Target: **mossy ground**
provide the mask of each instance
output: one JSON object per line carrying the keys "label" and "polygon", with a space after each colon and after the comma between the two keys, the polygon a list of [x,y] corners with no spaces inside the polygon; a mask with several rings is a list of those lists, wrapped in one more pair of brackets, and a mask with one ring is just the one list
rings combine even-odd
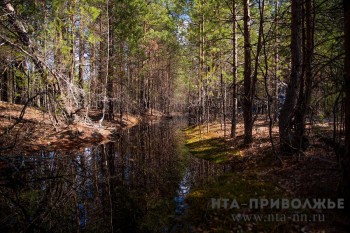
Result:
{"label": "mossy ground", "polygon": [[200,130],[199,126],[194,127],[190,127],[184,130],[186,137],[186,145],[189,149],[190,153],[194,156],[201,159],[205,159],[215,163],[224,163],[229,161],[236,156],[240,156],[240,151],[233,148],[229,141],[228,141],[220,135],[220,125],[216,125],[212,124],[210,127],[210,131],[206,133],[206,129],[203,125]]}
{"label": "mossy ground", "polygon": [[[275,228],[279,228],[279,232],[288,232],[288,223],[286,222],[283,224],[266,221],[237,221],[232,218],[242,213],[248,216],[252,216],[255,214],[259,216],[267,216],[277,214],[287,214],[287,211],[278,209],[272,210],[268,208],[264,209],[256,208],[250,208],[249,205],[250,200],[255,199],[259,200],[263,198],[276,200],[282,197],[287,198],[281,189],[270,183],[260,180],[256,175],[248,173],[229,173],[218,177],[213,181],[202,187],[199,187],[191,192],[187,199],[190,207],[183,220],[189,222],[193,227],[193,232],[273,232]],[[221,201],[220,207],[212,206],[212,198],[216,201],[220,199]],[[238,202],[239,208],[229,208],[234,200]],[[224,208],[224,204],[223,199],[228,199],[228,208]]]}

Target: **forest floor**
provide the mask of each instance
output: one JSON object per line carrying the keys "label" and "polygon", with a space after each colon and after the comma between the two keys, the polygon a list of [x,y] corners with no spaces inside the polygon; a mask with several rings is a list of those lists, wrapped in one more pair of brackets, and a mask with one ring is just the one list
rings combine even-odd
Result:
{"label": "forest floor", "polygon": [[[309,126],[308,131],[311,146],[299,156],[283,155],[278,150],[278,130],[276,125],[272,131],[272,137],[275,144],[275,152],[271,147],[268,130],[268,122],[263,118],[256,120],[253,132],[254,142],[248,146],[243,146],[243,125],[238,123],[237,132],[237,140],[234,147],[228,136],[224,137],[223,126],[219,123],[209,124],[209,132],[206,125],[192,127],[185,129],[186,144],[191,154],[199,158],[205,159],[215,163],[231,165],[231,171],[213,179],[207,184],[192,191],[188,198],[190,208],[184,218],[190,222],[194,232],[347,232],[350,227],[350,219],[340,210],[298,209],[271,209],[267,207],[263,209],[236,208],[228,209],[220,208],[212,207],[211,198],[230,199],[229,206],[234,199],[239,203],[249,203],[249,199],[271,198],[275,200],[285,198],[290,200],[297,198],[303,200],[317,198],[330,198],[335,201],[338,197],[338,186],[341,175],[334,148],[324,141],[332,136],[331,125],[327,123]],[[254,214],[258,214],[264,220],[234,220],[234,216],[245,214],[254,219]],[[289,219],[296,214],[304,214],[308,217],[308,221]],[[324,220],[309,220],[319,213],[324,216]],[[276,217],[278,213],[280,219],[268,220],[270,218]],[[226,128],[230,129],[229,123]],[[226,135],[230,134],[228,129]],[[281,216],[287,218],[282,220]]]}
{"label": "forest floor", "polygon": [[[54,125],[52,120],[49,114],[44,112],[39,109],[30,107],[26,108],[22,121],[18,121],[24,105],[12,104],[0,101],[0,151],[10,151],[15,148],[18,151],[57,150],[79,150],[83,148],[87,145],[102,143],[108,141],[114,136],[116,128],[123,129],[137,125],[141,121],[152,121],[159,120],[163,115],[156,111],[146,112],[144,116],[138,117],[128,114],[124,114],[122,122],[119,120],[120,116],[115,116],[115,120],[104,121],[101,127],[98,121],[102,116],[101,111],[89,110],[89,123],[83,119],[87,112],[81,111],[78,115],[80,120],[71,125],[59,124]],[[15,124],[15,125],[10,131],[9,129]]]}

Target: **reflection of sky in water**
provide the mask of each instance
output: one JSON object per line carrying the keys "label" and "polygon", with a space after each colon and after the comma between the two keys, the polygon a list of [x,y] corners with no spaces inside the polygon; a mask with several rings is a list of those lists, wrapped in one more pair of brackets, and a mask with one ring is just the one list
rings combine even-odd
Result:
{"label": "reflection of sky in water", "polygon": [[92,156],[92,148],[85,148],[83,154],[79,154],[76,158],[76,171],[77,171],[76,175],[77,185],[76,189],[78,197],[77,196],[78,202],[78,209],[79,223],[80,227],[84,228],[86,223],[88,220],[88,212],[89,208],[84,204],[84,200],[89,199],[93,199],[94,197],[92,176],[93,170],[92,172],[93,167]]}
{"label": "reflection of sky in water", "polygon": [[85,227],[85,222],[89,221],[88,220],[88,211],[85,210],[85,207],[83,203],[79,203],[78,206],[79,214],[79,218],[80,222],[79,220],[80,227],[83,227],[81,228]]}
{"label": "reflection of sky in water", "polygon": [[184,175],[179,185],[177,192],[178,195],[175,197],[176,209],[176,213],[181,214],[187,207],[188,209],[188,205],[189,204],[185,203],[186,196],[189,194],[191,186],[191,175],[189,171],[187,170]]}
{"label": "reflection of sky in water", "polygon": [[86,180],[86,187],[87,197],[92,199],[94,197],[93,186],[93,181],[91,178],[93,173],[92,168],[93,170],[93,165],[92,152],[91,148],[85,148],[85,150],[84,155],[86,159],[86,163],[85,167],[87,175]]}

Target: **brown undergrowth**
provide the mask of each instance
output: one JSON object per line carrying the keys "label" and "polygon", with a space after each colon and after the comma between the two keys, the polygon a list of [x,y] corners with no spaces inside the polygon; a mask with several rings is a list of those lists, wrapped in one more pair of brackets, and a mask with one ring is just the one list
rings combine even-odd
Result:
{"label": "brown undergrowth", "polygon": [[98,121],[101,117],[100,111],[89,111],[89,123],[83,119],[87,112],[81,111],[78,116],[80,120],[75,123],[70,125],[60,124],[53,124],[50,115],[36,108],[28,107],[25,111],[23,119],[10,130],[9,129],[19,118],[23,106],[0,101],[0,148],[2,153],[7,153],[10,151],[17,151],[21,152],[26,151],[49,150],[78,150],[87,145],[102,143],[109,140],[116,128],[124,128],[131,127],[139,123],[139,118],[124,114],[122,122],[115,116],[116,120],[108,121],[104,121],[101,127]]}

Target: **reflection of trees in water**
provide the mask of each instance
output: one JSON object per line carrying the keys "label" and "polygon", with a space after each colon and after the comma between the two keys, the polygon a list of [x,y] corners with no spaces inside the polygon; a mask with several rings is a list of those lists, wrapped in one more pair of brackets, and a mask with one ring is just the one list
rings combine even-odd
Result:
{"label": "reflection of trees in water", "polygon": [[[92,148],[76,154],[47,152],[39,153],[24,157],[24,165],[20,169],[9,166],[1,170],[0,191],[1,218],[0,227],[1,232],[39,231],[62,232],[83,229],[94,232],[155,232],[165,228],[168,223],[168,216],[174,213],[175,207],[173,199],[176,195],[178,187],[186,168],[182,161],[183,155],[179,155],[178,142],[173,129],[179,125],[169,122],[153,125],[143,124],[128,130],[120,132],[121,136],[113,142]],[[193,180],[200,181],[200,177],[210,177],[223,170],[214,167],[204,160],[191,160],[190,172]]]}
{"label": "reflection of trees in water", "polygon": [[24,162],[25,166],[18,170],[12,167],[3,168],[1,176],[0,196],[1,200],[1,221],[0,228],[2,228],[1,232],[44,231],[50,225],[54,227],[59,225],[63,229],[70,229],[72,218],[75,212],[75,203],[72,199],[75,191],[72,187],[73,183],[70,177],[70,170],[69,159],[49,159],[54,155],[51,153],[41,153],[34,156],[25,158]]}

